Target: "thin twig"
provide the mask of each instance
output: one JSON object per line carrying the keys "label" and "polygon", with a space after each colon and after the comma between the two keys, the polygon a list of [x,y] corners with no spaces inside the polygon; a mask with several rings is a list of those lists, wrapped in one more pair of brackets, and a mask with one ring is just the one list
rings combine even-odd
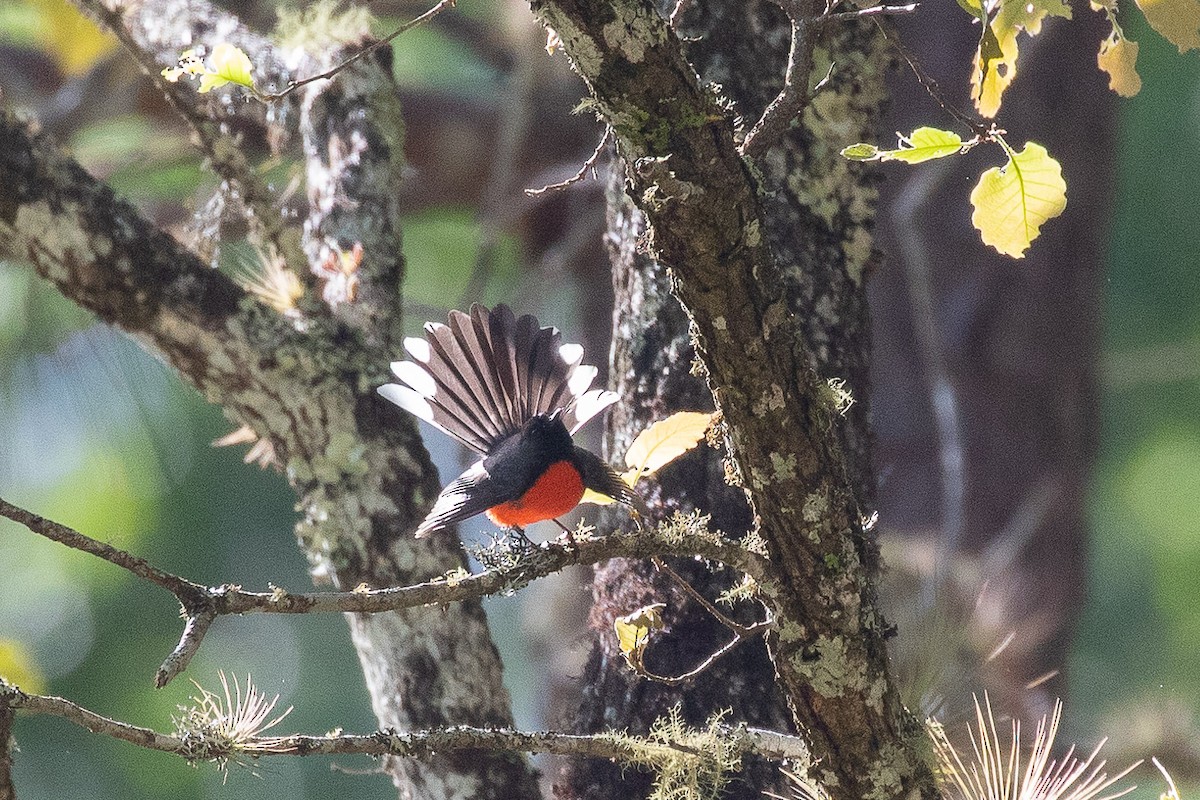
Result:
{"label": "thin twig", "polygon": [[743,155],[753,158],[759,157],[778,141],[804,109],[815,94],[826,86],[832,74],[832,64],[828,75],[813,88],[809,87],[814,61],[815,37],[820,28],[829,23],[866,19],[878,20],[881,16],[911,13],[919,6],[916,2],[903,5],[882,5],[847,12],[833,13],[836,2],[828,1],[822,14],[815,14],[815,0],[772,0],[789,17],[791,28],[791,40],[783,87],[778,94],[768,105],[746,136],[741,147]]}
{"label": "thin twig", "polygon": [[[0,708],[60,717],[93,732],[149,749],[189,757],[225,758],[241,755],[257,758],[284,755],[301,756],[318,755],[425,756],[440,752],[464,750],[484,750],[595,757],[630,762],[641,755],[645,745],[632,737],[607,734],[580,735],[555,732],[457,726],[440,730],[403,732],[387,729],[367,734],[304,735],[253,737],[232,746],[214,741],[208,754],[194,732],[190,732],[190,741],[105,717],[64,698],[23,693],[15,686],[0,681]],[[769,758],[809,759],[808,747],[799,737],[763,729],[723,726],[719,733],[743,752],[754,752]],[[655,740],[652,746],[677,750],[684,755],[697,755],[694,747]]]}
{"label": "thin twig", "polygon": [[647,670],[643,666],[632,665],[636,673],[650,680],[670,686],[676,686],[681,685],[697,677],[714,665],[720,659],[741,644],[763,633],[773,625],[772,621],[767,620],[742,629],[742,631],[735,631],[734,638],[712,653],[702,662],[691,670],[678,676],[670,677],[658,675]]}
{"label": "thin twig", "polygon": [[968,128],[979,138],[988,138],[992,128],[990,124],[961,111],[946,99],[938,84],[924,69],[913,53],[906,47],[894,31],[889,30],[889,26],[876,16],[871,18],[885,38],[908,64],[919,82],[926,91],[945,112]]}
{"label": "thin twig", "polygon": [[914,2],[903,5],[881,5],[850,11],[835,13],[831,13],[832,6],[827,7],[827,11],[815,21],[819,24],[833,22],[850,21],[878,16],[901,15],[915,12],[919,6],[919,3]]}
{"label": "thin twig", "polygon": [[654,557],[652,561],[655,567],[671,576],[684,590],[691,597],[698,602],[715,618],[723,625],[737,634],[748,634],[755,625],[745,626],[729,618],[664,561],[660,558]]}
{"label": "thin twig", "polygon": [[453,8],[456,4],[456,0],[440,0],[437,4],[419,16],[402,25],[382,39],[377,40],[334,67],[322,73],[290,82],[282,91],[272,94],[256,93],[256,97],[265,102],[272,102],[283,98],[300,88],[315,81],[331,78],[383,45],[387,44],[402,34],[429,21],[448,8]]}
{"label": "thin twig", "polygon": [[9,519],[44,537],[105,560],[143,579],[168,590],[186,605],[196,603],[208,591],[205,587],[154,567],[143,559],[105,543],[86,536],[68,527],[16,506],[0,497],[0,515]]}
{"label": "thin twig", "polygon": [[576,532],[569,541],[532,544],[528,555],[517,564],[464,576],[453,575],[409,586],[349,592],[322,592],[293,594],[277,589],[271,592],[249,592],[234,586],[206,587],[152,567],[144,560],[13,505],[0,498],[0,515],[22,524],[34,533],[99,557],[172,592],[184,607],[188,619],[179,643],[158,669],[155,685],[162,686],[185,668],[217,616],[253,613],[375,613],[476,599],[500,593],[575,565],[586,565],[616,557],[645,558],[661,555],[698,556],[726,564],[762,582],[770,569],[768,560],[749,551],[736,542],[697,528],[694,533],[681,535],[677,524],[669,536],[656,528],[640,528],[635,533],[615,532],[598,537]]}
{"label": "thin twig", "polygon": [[743,141],[741,151],[746,157],[756,158],[764,154],[783,134],[807,104],[810,96],[809,81],[813,66],[814,57],[813,0],[773,0],[790,19],[790,45],[783,87],[776,97],[770,102]]}
{"label": "thin twig", "polygon": [[604,135],[591,155],[574,175],[560,182],[549,184],[537,189],[525,189],[525,194],[529,196],[536,196],[551,191],[564,189],[584,179],[589,170],[594,171],[597,163],[612,135],[612,127],[606,127]]}

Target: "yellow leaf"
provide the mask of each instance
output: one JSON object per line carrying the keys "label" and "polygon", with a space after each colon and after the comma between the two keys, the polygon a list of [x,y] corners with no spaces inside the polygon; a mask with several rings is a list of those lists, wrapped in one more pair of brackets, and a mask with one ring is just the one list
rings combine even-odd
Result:
{"label": "yellow leaf", "polygon": [[[591,489],[585,488],[583,495],[579,503],[589,503],[597,505],[609,505],[618,502],[613,498]],[[630,469],[620,474],[624,483],[631,487],[634,487],[639,476],[639,472],[635,469]]]}
{"label": "yellow leaf", "polygon": [[1137,43],[1127,39],[1115,29],[1110,36],[1102,42],[1097,58],[1099,68],[1109,74],[1109,88],[1122,97],[1134,97],[1140,90],[1142,82],[1136,70],[1136,63],[1139,47]]}
{"label": "yellow leaf", "polygon": [[982,116],[990,118],[995,116],[1000,107],[1003,94],[1016,75],[1018,53],[1017,32],[1013,30],[1006,33],[1003,37],[998,37],[1001,57],[985,60],[977,52],[974,65],[973,95],[977,109]]}
{"label": "yellow leaf", "polygon": [[614,504],[616,500],[608,496],[590,489],[585,489],[582,497],[579,503],[589,503],[597,505],[607,505]]}
{"label": "yellow leaf", "polygon": [[636,477],[655,472],[664,466],[695,447],[703,437],[712,420],[713,414],[701,412],[677,412],[666,419],[658,421],[640,433],[631,445],[625,456],[625,464],[634,471]]}
{"label": "yellow leaf", "polygon": [[1042,224],[1062,213],[1066,206],[1066,185],[1061,174],[1061,167],[1040,144],[1029,142],[1022,151],[1009,151],[1010,161],[1002,168],[991,168],[983,173],[970,198],[974,209],[971,222],[980,231],[983,241],[1003,254],[1021,258],[1039,232]]}
{"label": "yellow leaf", "polygon": [[[1064,0],[1002,0],[990,23],[990,27],[994,40],[986,36],[981,37],[981,46],[974,58],[972,84],[976,107],[984,117],[994,117],[1000,107],[1003,93],[1016,76],[1019,50],[1017,35],[1022,32],[1030,36],[1037,35],[1041,30],[1044,19],[1048,16],[1071,18],[1071,9]],[[998,52],[988,52],[997,45]]]}
{"label": "yellow leaf", "polygon": [[84,74],[98,61],[117,47],[118,43],[115,37],[103,31],[93,22],[82,14],[67,0],[26,0],[27,4],[35,10],[41,18],[38,35],[42,45],[55,59],[66,74],[75,76]]}
{"label": "yellow leaf", "polygon": [[663,628],[661,612],[666,606],[662,603],[655,603],[614,619],[614,628],[618,638],[619,647],[627,660],[636,668],[641,668],[643,654],[652,632]]}
{"label": "yellow leaf", "polygon": [[1191,49],[1200,48],[1200,0],[1136,0],[1137,4],[1154,30],[1179,48],[1181,53]]}
{"label": "yellow leaf", "polygon": [[23,645],[18,641],[0,638],[0,677],[24,691],[31,694],[40,694],[44,692],[44,679],[33,660]]}
{"label": "yellow leaf", "polygon": [[215,46],[209,60],[211,69],[202,74],[198,92],[202,94],[230,83],[234,83],[252,89],[254,84],[251,74],[252,64],[248,56],[239,48],[223,41]]}

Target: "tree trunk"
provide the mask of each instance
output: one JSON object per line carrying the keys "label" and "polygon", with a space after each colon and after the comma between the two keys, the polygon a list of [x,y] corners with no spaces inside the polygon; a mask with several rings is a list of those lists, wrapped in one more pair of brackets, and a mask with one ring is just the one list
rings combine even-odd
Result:
{"label": "tree trunk", "polygon": [[[872,136],[882,97],[882,44],[863,29],[841,28],[818,41],[816,61],[837,59],[840,71],[804,112],[803,124],[760,160],[761,187],[743,171],[724,112],[697,82],[676,37],[649,3],[534,2],[535,11],[560,37],[617,136],[619,178],[632,201],[612,193],[609,236],[616,266],[613,379],[627,404],[613,417],[612,439],[622,448],[647,422],[677,408],[709,406],[692,372],[691,340],[723,419],[732,465],[724,470],[717,454],[701,452],[665,475],[653,498],[658,513],[697,505],[736,535],[754,518],[782,575],[780,585],[764,589],[781,634],[768,639],[775,672],[768,671],[758,644],[747,644],[681,693],[632,678],[616,650],[611,620],[654,600],[667,600],[668,640],[653,665],[657,672],[682,673],[720,645],[723,634],[698,604],[686,602],[677,586],[643,566],[617,562],[597,569],[592,626],[600,638],[590,658],[580,725],[587,731],[609,726],[642,730],[678,697],[693,722],[728,706],[740,720],[780,720],[784,699],[821,760],[815,774],[835,797],[934,795],[932,778],[919,753],[919,724],[907,717],[886,674],[885,625],[874,601],[875,547],[862,522],[869,496],[865,399],[868,344],[863,277],[872,260],[870,231],[874,196],[871,181],[838,157],[840,145]],[[705,78],[718,81],[747,120],[755,118],[781,85],[789,39],[787,19],[765,2],[697,7],[679,32],[702,38],[690,53]],[[583,765],[568,773],[569,791],[580,797],[616,797],[643,790],[599,765]],[[842,417],[827,379],[840,379],[858,402]],[[733,789],[737,796],[753,797],[772,777],[761,771]],[[709,593],[723,583],[694,565],[686,576]],[[726,475],[749,492],[754,511],[722,483]],[[684,317],[665,294],[669,286],[688,313]],[[639,248],[649,248],[658,261],[638,256]],[[782,694],[763,690],[778,682]]]}

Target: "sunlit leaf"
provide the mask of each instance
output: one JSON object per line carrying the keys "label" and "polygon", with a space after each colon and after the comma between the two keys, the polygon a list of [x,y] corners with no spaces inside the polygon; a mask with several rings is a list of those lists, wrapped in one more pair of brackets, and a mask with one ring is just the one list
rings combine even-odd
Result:
{"label": "sunlit leaf", "polygon": [[1136,64],[1139,47],[1136,42],[1126,39],[1117,29],[1102,42],[1097,58],[1099,68],[1109,74],[1109,88],[1122,97],[1132,97],[1140,91],[1142,81],[1136,70]]}
{"label": "sunlit leaf", "polygon": [[1010,161],[1003,167],[994,167],[983,173],[970,198],[974,209],[971,221],[981,234],[983,241],[1004,254],[1020,259],[1038,234],[1042,224],[1062,213],[1066,206],[1066,185],[1061,174],[1061,167],[1040,144],[1029,142],[1022,151],[1010,151]]}
{"label": "sunlit leaf", "polygon": [[614,626],[618,639],[619,646],[626,659],[636,668],[641,668],[644,651],[649,642],[652,632],[663,628],[661,612],[666,606],[662,603],[655,603],[614,619]]}
{"label": "sunlit leaf", "polygon": [[994,117],[999,110],[1003,94],[1016,75],[1016,67],[1019,50],[1016,31],[1010,31],[1002,37],[997,37],[1000,55],[989,58],[977,54],[974,63],[973,95],[976,107],[980,114],[986,117]]}
{"label": "sunlit leaf", "polygon": [[183,76],[193,77],[199,76],[200,81],[198,92],[205,93],[231,83],[254,90],[254,81],[251,73],[253,66],[248,56],[239,48],[229,43],[221,42],[214,47],[206,64],[193,49],[186,50],[181,55],[176,66],[163,69],[160,74],[168,81],[176,82]]}
{"label": "sunlit leaf", "polygon": [[984,31],[973,65],[972,86],[976,107],[983,116],[994,117],[1000,107],[1003,93],[1016,77],[1019,51],[1018,34],[1037,35],[1041,30],[1043,22],[1047,16],[1071,18],[1071,9],[1064,0],[1002,0],[988,27],[991,33]]}
{"label": "sunlit leaf", "polygon": [[205,93],[213,89],[232,83],[249,88],[255,87],[251,73],[252,64],[248,56],[239,48],[231,44],[223,42],[216,45],[209,59],[210,70],[201,76],[199,93]]}
{"label": "sunlit leaf", "polygon": [[955,154],[961,151],[965,143],[958,134],[930,127],[922,127],[915,130],[909,136],[899,135],[899,145],[897,149],[889,150],[880,149],[870,144],[855,144],[843,149],[840,154],[849,159],[863,161],[876,160],[883,161],[898,160],[910,164],[915,164]]}
{"label": "sunlit leaf", "polygon": [[31,656],[21,642],[10,639],[0,638],[0,677],[28,693],[41,695],[45,690],[45,681]]}
{"label": "sunlit leaf", "polygon": [[1135,0],[1153,29],[1177,47],[1181,53],[1191,49],[1200,48],[1200,0]]}
{"label": "sunlit leaf", "polygon": [[874,145],[863,143],[856,143],[845,148],[841,151],[841,155],[849,160],[868,161],[877,159],[882,151]]}
{"label": "sunlit leaf", "polygon": [[664,420],[660,420],[641,432],[634,440],[625,456],[625,464],[639,476],[655,472],[664,466],[695,447],[703,437],[712,420],[712,414],[701,412],[677,412]]}

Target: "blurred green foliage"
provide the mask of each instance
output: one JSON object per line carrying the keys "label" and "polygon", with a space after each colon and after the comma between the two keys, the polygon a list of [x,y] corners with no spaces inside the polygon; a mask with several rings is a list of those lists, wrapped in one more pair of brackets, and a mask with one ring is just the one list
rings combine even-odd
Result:
{"label": "blurred green foliage", "polygon": [[[1194,53],[1182,56],[1137,18],[1125,30],[1141,44],[1137,68],[1144,79],[1141,94],[1122,104],[1117,201],[1111,228],[1104,333],[1102,432],[1091,504],[1093,532],[1089,597],[1070,666],[1072,700],[1068,722],[1077,738],[1093,741],[1105,734],[1126,754],[1154,741],[1156,724],[1165,730],[1179,729],[1179,742],[1167,742],[1172,752],[1159,752],[1168,768],[1195,774],[1200,748],[1194,717],[1200,710],[1200,599],[1196,591],[1200,569],[1200,158],[1200,65]],[[1154,798],[1164,789],[1151,771],[1142,774],[1137,797]],[[1184,784],[1185,799],[1196,790]]]}

